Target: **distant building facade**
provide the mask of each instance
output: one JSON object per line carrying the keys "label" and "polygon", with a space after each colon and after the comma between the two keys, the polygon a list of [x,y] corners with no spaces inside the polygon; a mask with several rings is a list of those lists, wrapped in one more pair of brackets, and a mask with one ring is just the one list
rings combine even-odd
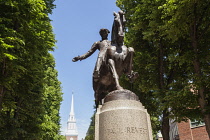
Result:
{"label": "distant building facade", "polygon": [[[174,122],[174,120],[170,120],[169,125],[170,123],[170,130],[169,134],[170,136],[170,140],[210,140],[208,136],[208,134],[206,130],[206,127],[204,122],[197,121],[193,121],[189,120],[185,122],[183,121],[179,123],[178,122]],[[194,94],[197,94],[193,87],[190,91]],[[159,138],[157,134],[157,140],[162,140],[162,134]]]}
{"label": "distant building facade", "polygon": [[[189,120],[186,122],[179,122],[181,123],[175,122],[170,121],[170,140],[209,140],[205,125],[203,122],[193,121],[195,122],[193,122]],[[162,140],[162,136],[160,135],[158,135],[157,140]]]}
{"label": "distant building facade", "polygon": [[72,95],[71,109],[67,124],[67,131],[65,135],[66,136],[66,140],[78,140],[78,133],[76,124],[76,120],[74,112],[74,101],[73,92]]}

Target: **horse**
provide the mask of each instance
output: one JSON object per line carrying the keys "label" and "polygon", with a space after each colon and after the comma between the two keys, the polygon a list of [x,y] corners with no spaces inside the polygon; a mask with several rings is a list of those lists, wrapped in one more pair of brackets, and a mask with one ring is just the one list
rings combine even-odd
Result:
{"label": "horse", "polygon": [[98,77],[93,76],[93,88],[95,92],[95,103],[97,108],[99,104],[102,104],[102,99],[110,92],[116,90],[123,90],[123,88],[119,83],[119,78],[124,74],[126,74],[130,80],[135,79],[138,75],[137,73],[132,71],[132,65],[133,61],[134,49],[131,47],[127,48],[124,44],[124,40],[125,20],[124,12],[120,11],[118,13],[114,12],[114,16],[115,16],[112,28],[112,36],[111,45],[106,48],[105,51],[104,60],[101,66],[100,67],[100,73]]}

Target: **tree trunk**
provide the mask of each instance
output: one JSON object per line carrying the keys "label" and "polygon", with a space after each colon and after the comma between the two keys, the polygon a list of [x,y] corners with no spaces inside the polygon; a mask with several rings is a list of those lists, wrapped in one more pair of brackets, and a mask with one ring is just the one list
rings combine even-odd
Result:
{"label": "tree trunk", "polygon": [[162,126],[161,131],[163,138],[163,140],[169,140],[170,139],[169,132],[170,130],[169,119],[168,115],[169,117],[168,109],[166,109],[163,111]]}
{"label": "tree trunk", "polygon": [[[198,102],[200,106],[204,121],[206,126],[206,130],[208,134],[208,135],[210,139],[210,115],[208,112],[207,114],[206,108],[208,105],[207,101],[206,100],[205,89],[204,85],[202,85],[198,87],[198,93],[199,97]],[[194,68],[196,76],[199,81],[200,83],[201,81],[202,75],[200,65],[200,63],[198,59],[197,54],[194,55],[196,55],[195,57],[194,64]]]}
{"label": "tree trunk", "polygon": [[3,98],[4,94],[4,87],[2,86],[0,86],[0,111],[1,113],[2,107]]}
{"label": "tree trunk", "polygon": [[163,90],[165,86],[163,85],[165,85],[164,82],[164,64],[163,60],[164,52],[163,47],[160,42],[159,47],[159,54],[158,58],[159,56],[158,60],[159,59],[158,61],[159,65],[158,63],[159,69],[159,82],[158,80],[159,84],[159,89],[162,90]]}
{"label": "tree trunk", "polygon": [[16,104],[16,109],[14,109],[14,114],[13,118],[17,120],[19,116],[19,112],[21,107],[20,106],[21,102],[19,98],[17,97],[15,97],[15,102],[16,102],[15,106]]}
{"label": "tree trunk", "polygon": [[210,115],[208,112],[207,114],[206,108],[208,105],[207,101],[206,100],[205,87],[206,86],[201,83],[202,81],[202,76],[203,76],[200,64],[200,61],[198,55],[198,44],[197,31],[196,22],[195,22],[191,29],[191,34],[192,46],[194,53],[194,58],[193,62],[194,70],[196,78],[197,81],[194,81],[200,84],[198,85],[200,86],[196,87],[198,92],[199,97],[198,102],[200,106],[204,121],[206,126],[206,130],[208,134],[208,135],[210,139]]}
{"label": "tree trunk", "polygon": [[[0,113],[2,109],[3,96],[4,98],[5,89],[3,85],[1,85],[0,88]],[[2,64],[2,68],[1,75],[4,79],[6,66],[6,61],[4,57]]]}
{"label": "tree trunk", "polygon": [[[158,59],[159,63],[159,89],[163,91],[164,92],[164,90],[166,87],[165,88],[164,77],[164,62],[163,60],[164,56],[164,52],[162,44],[160,42],[159,47],[159,61]],[[162,124],[161,131],[163,138],[163,140],[168,140],[170,139],[169,134],[170,127],[169,122],[169,117],[168,117],[169,115],[168,108],[165,108],[163,111]],[[166,101],[162,101],[163,103]],[[164,94],[165,94],[165,93],[161,93]]]}
{"label": "tree trunk", "polygon": [[[198,87],[198,93],[199,97],[198,102],[200,106],[204,121],[206,126],[206,130],[208,134],[208,135],[210,139],[210,115],[208,112],[207,114],[206,108],[208,105],[208,103],[206,101],[205,89],[204,85],[200,85],[202,86]],[[198,58],[195,57],[194,64],[194,68],[197,79],[200,80],[199,82],[201,81],[202,75],[200,65]]]}
{"label": "tree trunk", "polygon": [[204,116],[204,120],[206,128],[206,130],[208,134],[208,135],[210,139],[210,114],[205,114]]}

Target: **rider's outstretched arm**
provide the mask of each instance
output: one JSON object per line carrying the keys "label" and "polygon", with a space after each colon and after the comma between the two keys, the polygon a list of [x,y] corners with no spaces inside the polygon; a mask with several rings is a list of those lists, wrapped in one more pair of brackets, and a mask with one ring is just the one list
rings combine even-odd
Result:
{"label": "rider's outstretched arm", "polygon": [[85,59],[93,54],[98,48],[97,42],[95,42],[92,46],[90,50],[86,53],[81,56],[80,55],[80,60],[81,60]]}
{"label": "rider's outstretched arm", "polygon": [[92,46],[90,50],[86,53],[80,56],[76,57],[74,57],[72,61],[75,62],[79,60],[81,61],[81,60],[85,59],[93,54],[98,48],[98,44],[96,41]]}

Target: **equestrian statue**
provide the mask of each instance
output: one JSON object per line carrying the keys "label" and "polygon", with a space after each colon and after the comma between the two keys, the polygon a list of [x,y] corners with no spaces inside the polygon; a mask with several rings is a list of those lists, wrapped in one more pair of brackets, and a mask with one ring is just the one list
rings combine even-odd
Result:
{"label": "equestrian statue", "polygon": [[100,51],[98,55],[97,61],[94,69],[93,76],[93,85],[96,107],[100,104],[102,103],[102,99],[110,92],[116,90],[123,90],[123,88],[119,83],[119,77],[123,75],[123,74],[127,75],[127,76],[131,82],[137,78],[138,77],[138,73],[132,71],[132,65],[133,61],[134,49],[131,47],[127,48],[124,44],[125,24],[126,20],[125,17],[125,13],[122,11],[117,12],[119,13],[114,12],[114,20],[112,28],[111,37],[111,41],[108,40],[108,34],[111,32],[107,29],[103,29],[105,28],[100,29],[99,34],[100,34],[102,39],[99,41],[94,43],[89,51],[83,55],[75,57],[71,60],[74,62],[85,59],[91,55],[97,50],[99,50]]}

